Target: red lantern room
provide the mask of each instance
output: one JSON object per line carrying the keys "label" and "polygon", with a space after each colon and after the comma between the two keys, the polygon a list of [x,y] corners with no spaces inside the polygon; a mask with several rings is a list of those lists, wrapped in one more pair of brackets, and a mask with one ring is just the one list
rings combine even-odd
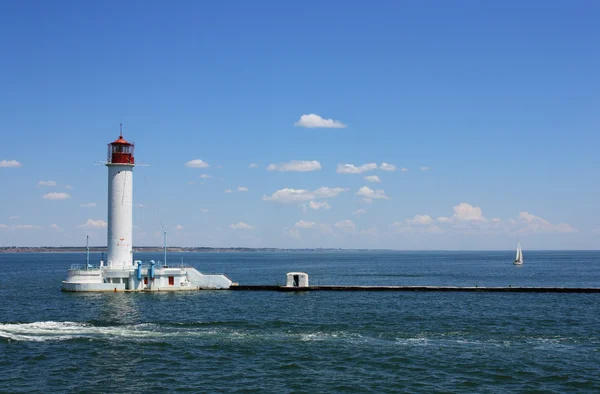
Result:
{"label": "red lantern room", "polygon": [[118,139],[108,145],[108,153],[107,162],[111,164],[134,164],[134,144],[127,141],[123,139],[122,132],[122,128]]}

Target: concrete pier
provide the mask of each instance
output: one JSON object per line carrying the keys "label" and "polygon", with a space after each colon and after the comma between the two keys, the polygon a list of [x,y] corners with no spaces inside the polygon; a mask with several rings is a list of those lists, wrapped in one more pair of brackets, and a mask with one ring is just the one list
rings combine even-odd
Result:
{"label": "concrete pier", "polygon": [[228,289],[236,291],[269,291],[292,292],[321,291],[378,291],[419,292],[501,292],[524,293],[600,293],[600,288],[583,288],[561,287],[477,287],[431,286],[318,286],[296,287],[265,285],[233,285]]}

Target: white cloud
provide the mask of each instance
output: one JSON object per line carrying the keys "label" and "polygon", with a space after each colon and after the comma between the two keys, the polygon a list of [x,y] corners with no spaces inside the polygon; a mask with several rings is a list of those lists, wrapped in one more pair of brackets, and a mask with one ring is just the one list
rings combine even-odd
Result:
{"label": "white cloud", "polygon": [[294,225],[295,228],[305,228],[303,229],[313,228],[317,226],[317,223],[311,221],[307,221],[301,220],[297,222]]}
{"label": "white cloud", "polygon": [[428,215],[415,215],[412,219],[408,219],[407,218],[406,223],[412,225],[429,225],[433,223],[435,221]]}
{"label": "white cloud", "polygon": [[80,204],[80,207],[96,207],[96,203],[94,202],[90,202],[92,203]]}
{"label": "white cloud", "polygon": [[15,160],[3,160],[1,161],[0,162],[0,168],[10,168],[19,167],[23,165],[19,162]]}
{"label": "white cloud", "polygon": [[77,227],[87,229],[96,229],[105,228],[107,227],[107,223],[103,220],[99,219],[98,220],[88,219],[86,223],[82,225],[77,226]]}
{"label": "white cloud", "polygon": [[49,227],[57,231],[61,231],[64,229],[56,224],[51,224]]}
{"label": "white cloud", "polygon": [[310,201],[309,203],[309,207],[314,210],[321,210],[319,209],[325,210],[329,210],[331,207],[327,201],[319,202],[314,201]]}
{"label": "white cloud", "polygon": [[396,171],[397,167],[394,165],[384,162],[379,166],[375,163],[369,163],[358,166],[351,164],[338,164],[336,172],[342,174],[359,174],[376,169],[380,169],[386,171]]}
{"label": "white cloud", "polygon": [[210,210],[205,208],[201,208],[200,211],[200,212],[205,213],[210,211]]}
{"label": "white cloud", "polygon": [[356,166],[352,164],[338,164],[336,172],[342,174],[358,174],[373,170],[378,168],[376,163],[368,163],[360,166]]}
{"label": "white cloud", "polygon": [[359,190],[356,194],[356,195],[363,196],[363,200],[368,203],[371,203],[373,199],[390,199],[390,197],[386,196],[384,190],[380,189],[381,190],[375,190],[375,191],[366,186],[362,186]]}
{"label": "white cloud", "polygon": [[296,222],[292,228],[289,232],[291,236],[296,238],[300,238],[300,230],[306,230],[313,231],[318,230],[321,234],[326,235],[324,234],[331,235],[335,235],[330,225],[311,221],[299,220],[301,221]]}
{"label": "white cloud", "polygon": [[179,231],[184,230],[184,226],[180,225],[176,225],[175,228],[175,230]]}
{"label": "white cloud", "polygon": [[188,185],[192,185],[197,183],[196,182],[195,180],[191,180],[187,182]]}
{"label": "white cloud", "polygon": [[[483,216],[482,209],[479,207],[463,202],[453,207],[454,215],[450,217],[439,216],[436,221],[441,224],[450,224],[454,223],[455,227],[458,226],[462,228],[467,228],[464,226],[469,226],[478,223],[487,223],[488,219]],[[501,219],[494,219],[494,222],[499,222]]]}
{"label": "white cloud", "polygon": [[227,194],[233,193],[233,190],[229,189],[227,189],[223,192]]}
{"label": "white cloud", "polygon": [[43,186],[51,187],[55,187],[57,184],[57,182],[53,181],[44,181],[40,180],[38,183],[38,187]]}
{"label": "white cloud", "polygon": [[146,208],[148,207],[144,204],[133,204],[134,207],[139,208]]}
{"label": "white cloud", "polygon": [[359,209],[355,211],[354,210],[353,215],[357,216],[357,217],[362,215],[366,213],[367,211],[364,209]]}
{"label": "white cloud", "polygon": [[520,212],[517,221],[517,222],[526,226],[520,229],[519,232],[526,233],[569,233],[578,232],[577,229],[565,223],[553,224],[546,220],[540,217],[535,216],[527,212]]}
{"label": "white cloud", "polygon": [[239,186],[237,189],[237,191],[242,192],[247,192],[249,189],[247,187]]}
{"label": "white cloud", "polygon": [[295,189],[287,188],[281,189],[275,192],[270,196],[264,195],[262,198],[263,201],[271,201],[286,204],[297,204],[313,200],[336,197],[341,193],[350,190],[345,188],[337,188],[321,187],[321,188],[311,191],[300,189]]}
{"label": "white cloud", "polygon": [[271,171],[290,172],[309,172],[314,171],[321,170],[322,166],[321,166],[320,162],[314,160],[312,161],[305,161],[291,160],[293,161],[283,163],[275,164],[268,164],[267,170]]}
{"label": "white cloud", "polygon": [[58,192],[52,192],[54,193],[49,193],[41,197],[48,200],[65,200],[70,198],[70,196],[68,193]]}
{"label": "white cloud", "polygon": [[259,168],[259,165],[256,163],[251,163],[249,166],[249,168]]}
{"label": "white cloud", "polygon": [[420,167],[420,170],[423,171],[429,171],[430,169],[430,167],[422,166],[424,167]]}
{"label": "white cloud", "polygon": [[204,179],[211,179],[212,177],[211,175],[207,174],[201,174],[199,177],[199,178]]}
{"label": "white cloud", "polygon": [[598,229],[593,229],[592,232],[596,233],[600,233],[600,228],[596,228]]}
{"label": "white cloud", "polygon": [[229,225],[231,226],[229,227],[234,230],[250,230],[254,229],[254,227],[244,222],[237,222],[239,223]]}
{"label": "white cloud", "polygon": [[394,165],[383,162],[380,166],[379,168],[382,170],[387,171],[396,171],[397,167]]}
{"label": "white cloud", "polygon": [[293,124],[297,127],[312,128],[346,128],[347,126],[340,121],[331,119],[325,119],[318,115],[314,114],[303,114],[298,121]]}
{"label": "white cloud", "polygon": [[[403,222],[396,221],[389,227],[393,228],[396,233],[403,234],[415,234],[413,233],[422,234],[430,233],[435,234],[444,233],[443,229],[437,226],[430,224],[434,222],[429,216],[425,215],[416,215],[415,218],[421,216],[421,218],[416,221],[422,223],[413,223],[417,225],[414,227],[412,226],[414,219],[408,219]],[[423,219],[423,217],[430,218],[428,219]]]}
{"label": "white cloud", "polygon": [[0,229],[8,229],[9,227],[9,226],[5,224],[1,224],[0,222]]}
{"label": "white cloud", "polygon": [[487,219],[482,215],[482,211],[480,207],[474,207],[467,203],[461,203],[453,208],[454,212],[454,218],[458,220],[467,221],[484,221]]}
{"label": "white cloud", "polygon": [[25,225],[17,225],[12,228],[14,229],[40,229],[41,227],[42,226],[27,224],[23,224]]}
{"label": "white cloud", "polygon": [[326,198],[335,197],[341,193],[350,190],[347,188],[338,188],[320,187],[313,192],[315,198]]}
{"label": "white cloud", "polygon": [[219,164],[219,165],[216,166],[217,169],[223,169],[224,167],[224,166]]}
{"label": "white cloud", "polygon": [[209,164],[200,159],[189,160],[185,165],[186,167],[195,168],[208,168],[209,166]]}
{"label": "white cloud", "polygon": [[401,168],[400,171],[403,172],[407,172],[410,171],[406,168]]}
{"label": "white cloud", "polygon": [[343,220],[338,222],[333,225],[337,228],[338,228],[346,230],[352,230],[356,228],[355,224],[350,220]]}
{"label": "white cloud", "polygon": [[65,188],[68,189],[73,189],[73,186],[69,185],[66,185]]}
{"label": "white cloud", "polygon": [[452,225],[448,228],[454,231],[478,234],[503,233],[509,234],[522,233],[520,234],[535,233],[568,233],[579,232],[577,229],[566,223],[554,224],[545,219],[531,214],[527,212],[520,212],[517,218],[510,218],[505,221],[499,218],[494,218],[490,220],[484,217],[480,207],[473,206],[467,203],[461,203],[453,207],[454,214],[451,218],[445,217],[438,217],[437,222],[441,224]]}
{"label": "white cloud", "polygon": [[11,216],[10,215],[9,220],[18,220],[21,218],[18,216]]}
{"label": "white cloud", "polygon": [[364,179],[369,182],[380,183],[381,181],[381,179],[376,175],[373,175],[369,176],[365,176]]}

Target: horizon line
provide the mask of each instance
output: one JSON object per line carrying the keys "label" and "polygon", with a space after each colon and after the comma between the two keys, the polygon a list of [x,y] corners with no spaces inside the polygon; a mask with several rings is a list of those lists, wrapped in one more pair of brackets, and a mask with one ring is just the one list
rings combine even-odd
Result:
{"label": "horizon line", "polygon": [[[287,251],[318,250],[353,251],[382,251],[405,252],[444,252],[448,251],[455,252],[496,252],[513,251],[513,249],[403,249],[381,248],[351,248],[329,247],[258,247],[236,246],[219,247],[217,246],[168,246],[167,251],[174,249],[199,249],[219,250],[236,249],[261,250],[265,249]],[[0,250],[17,249],[79,249],[85,253],[85,246],[12,246],[0,246]],[[527,249],[527,251],[579,251],[600,252],[600,249]],[[164,246],[133,246],[132,249],[151,249],[164,250]],[[89,246],[91,252],[98,252],[103,250],[107,250],[107,246]],[[187,252],[184,250],[175,251],[178,252]]]}

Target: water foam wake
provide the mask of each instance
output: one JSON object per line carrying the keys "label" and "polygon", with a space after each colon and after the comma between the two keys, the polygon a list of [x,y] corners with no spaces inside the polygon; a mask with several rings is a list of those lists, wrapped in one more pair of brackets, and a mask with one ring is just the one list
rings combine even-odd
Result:
{"label": "water foam wake", "polygon": [[193,324],[185,326],[177,325],[165,325],[148,323],[131,325],[97,326],[89,323],[45,321],[44,322],[0,324],[0,338],[11,341],[29,341],[33,342],[58,341],[77,339],[94,339],[101,340],[122,339],[148,341],[166,339],[170,337],[185,338],[209,338],[238,341],[249,340],[286,341],[329,341],[333,340],[350,341],[362,340],[362,335],[343,331],[334,331],[330,332],[303,330],[295,332],[287,330],[277,332],[269,330],[265,332],[264,328],[241,328],[234,324],[232,328],[223,323],[221,327],[214,327],[214,322],[209,325],[203,324]]}
{"label": "water foam wake", "polygon": [[44,322],[6,324],[0,324],[0,338],[4,338],[9,340],[42,342],[45,341],[56,341],[80,338],[96,338],[112,336],[117,337],[146,337],[160,335],[160,333],[152,329],[151,325],[145,324],[134,326],[118,326],[106,327],[94,326],[86,323],[45,321]]}
{"label": "water foam wake", "polygon": [[[308,342],[327,342],[334,341],[350,343],[363,343],[416,347],[426,346],[443,347],[502,347],[518,345],[532,346],[537,349],[546,348],[568,347],[577,344],[572,338],[536,336],[510,336],[506,338],[495,338],[475,337],[463,332],[405,334],[400,336],[395,333],[383,333],[370,335],[346,330],[316,330],[288,327],[282,330],[265,329],[264,327],[240,327],[240,322],[201,322],[181,324],[158,324],[150,323],[104,326],[81,322],[68,322],[44,321],[42,322],[0,324],[0,338],[9,341],[27,341],[31,342],[60,341],[78,339],[105,340],[157,341],[188,338],[195,339],[207,339],[231,341]],[[599,338],[586,338],[586,343],[598,343]]]}

